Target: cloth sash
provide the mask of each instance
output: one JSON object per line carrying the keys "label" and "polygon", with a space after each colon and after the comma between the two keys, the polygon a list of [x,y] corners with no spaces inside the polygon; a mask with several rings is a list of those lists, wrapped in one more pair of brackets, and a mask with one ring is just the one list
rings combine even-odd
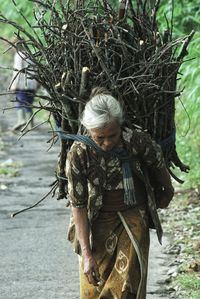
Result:
{"label": "cloth sash", "polygon": [[131,163],[133,162],[130,155],[128,154],[127,150],[119,148],[110,150],[111,151],[105,151],[100,147],[89,137],[84,135],[76,134],[68,134],[61,130],[57,130],[55,131],[61,139],[68,140],[72,140],[81,142],[87,145],[93,149],[99,154],[106,156],[112,155],[111,156],[119,159],[122,165],[123,180],[124,188],[124,203],[127,205],[131,206],[136,205],[135,190],[132,172],[131,169]]}

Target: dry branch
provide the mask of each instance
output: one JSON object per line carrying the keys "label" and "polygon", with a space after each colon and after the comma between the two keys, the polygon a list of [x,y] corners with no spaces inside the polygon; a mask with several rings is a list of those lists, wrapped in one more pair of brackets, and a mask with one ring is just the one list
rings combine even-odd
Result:
{"label": "dry branch", "polygon": [[[184,58],[187,53],[187,48],[195,32],[183,38],[172,39],[172,33],[167,21],[167,30],[163,33],[159,32],[157,21],[157,12],[159,8],[160,1],[156,1],[155,6],[151,6],[151,1],[132,0],[120,1],[120,6],[112,5],[107,0],[81,1],[54,1],[50,0],[44,1],[32,0],[35,5],[35,24],[31,26],[27,19],[31,32],[0,14],[0,22],[11,25],[15,30],[15,35],[21,45],[23,54],[33,62],[35,69],[34,77],[49,95],[46,99],[48,105],[43,109],[50,110],[56,120],[56,124],[69,133],[76,133],[79,129],[78,119],[93,87],[98,86],[104,86],[111,90],[112,94],[117,97],[124,107],[126,115],[126,125],[133,127],[140,127],[150,133],[162,146],[167,166],[174,165],[187,172],[187,167],[179,160],[175,146],[175,101],[182,91],[177,91],[177,75]],[[59,199],[66,196],[65,166],[66,152],[70,145],[62,140],[59,167],[57,175],[59,182]],[[10,46],[17,47],[14,43],[7,41]],[[31,77],[32,72],[31,67],[27,71]],[[179,55],[175,54],[179,51]]]}

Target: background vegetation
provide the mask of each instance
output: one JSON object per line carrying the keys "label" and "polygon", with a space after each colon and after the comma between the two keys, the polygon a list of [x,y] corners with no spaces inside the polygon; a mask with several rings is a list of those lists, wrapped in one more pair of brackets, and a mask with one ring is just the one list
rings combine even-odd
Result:
{"label": "background vegetation", "polygon": [[165,15],[169,18],[172,14],[172,7],[174,1],[173,21],[174,19],[174,35],[179,36],[189,34],[191,30],[195,30],[195,35],[189,46],[187,59],[180,70],[180,80],[178,83],[178,88],[183,91],[181,97],[177,99],[176,108],[177,148],[179,155],[184,162],[189,165],[191,169],[189,173],[181,176],[185,181],[181,189],[189,189],[185,193],[178,188],[182,192],[177,192],[176,198],[172,203],[169,210],[165,211],[163,221],[164,231],[172,231],[173,238],[172,245],[179,248],[179,252],[176,256],[177,268],[177,273],[172,281],[174,287],[180,295],[180,298],[198,299],[200,292],[200,276],[199,278],[200,264],[199,256],[200,250],[200,240],[199,236],[200,222],[200,210],[199,206],[200,194],[200,181],[199,183],[200,173],[199,165],[200,157],[200,133],[199,135],[200,123],[199,119],[200,115],[199,105],[200,103],[200,43],[200,8],[198,0],[183,0],[173,1],[161,0],[161,6],[159,12],[160,30],[163,30],[165,26]]}
{"label": "background vegetation", "polygon": [[200,174],[200,169],[198,166],[198,161],[200,161],[200,133],[199,135],[200,124],[199,120],[200,112],[198,109],[200,102],[200,70],[199,66],[200,62],[200,8],[198,0],[183,0],[173,1],[161,0],[161,6],[159,12],[160,29],[163,30],[165,26],[165,16],[171,19],[173,2],[175,2],[173,14],[174,24],[174,35],[179,36],[185,35],[191,32],[191,30],[195,30],[195,35],[189,46],[187,60],[182,66],[180,77],[180,81],[178,83],[178,87],[181,91],[183,88],[182,96],[177,101],[176,125],[177,127],[177,146],[178,152],[186,164],[190,165],[190,174],[184,175],[185,183],[183,186],[197,188],[198,192],[200,188],[199,182]]}

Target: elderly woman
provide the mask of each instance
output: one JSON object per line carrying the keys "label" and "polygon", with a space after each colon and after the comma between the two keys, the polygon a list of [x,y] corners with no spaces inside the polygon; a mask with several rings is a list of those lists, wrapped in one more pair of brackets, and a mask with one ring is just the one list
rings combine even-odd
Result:
{"label": "elderly woman", "polygon": [[[107,91],[102,88],[96,88],[86,105],[80,122],[87,130],[87,135],[66,135],[66,137],[76,140],[68,153],[66,168],[66,173],[68,180],[68,191],[72,214],[68,237],[74,245],[75,252],[80,255],[80,289],[82,299],[124,298],[141,299],[146,299],[146,286],[148,263],[149,241],[149,232],[150,222],[157,231],[158,237],[161,243],[162,231],[157,212],[158,207],[162,208],[167,207],[173,196],[173,189],[170,178],[166,168],[160,147],[151,139],[149,135],[141,131],[128,129],[123,127],[123,113],[120,103]],[[153,178],[154,186],[150,185],[150,178]]]}

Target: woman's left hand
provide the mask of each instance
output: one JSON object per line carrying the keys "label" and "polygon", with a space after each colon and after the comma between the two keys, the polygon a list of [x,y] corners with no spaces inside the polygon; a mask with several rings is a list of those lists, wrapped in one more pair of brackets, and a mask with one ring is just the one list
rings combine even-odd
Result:
{"label": "woman's left hand", "polygon": [[84,274],[85,274],[87,278],[89,283],[95,285],[93,286],[97,286],[100,279],[100,276],[97,264],[93,257],[91,256],[85,256],[84,258],[83,256],[84,266]]}

